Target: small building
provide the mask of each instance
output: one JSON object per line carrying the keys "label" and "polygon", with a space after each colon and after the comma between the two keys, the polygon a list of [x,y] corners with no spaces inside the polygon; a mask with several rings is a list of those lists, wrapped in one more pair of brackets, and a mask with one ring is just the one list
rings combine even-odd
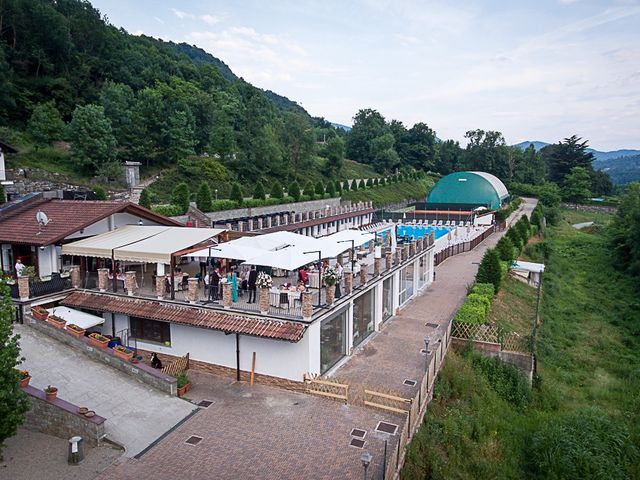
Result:
{"label": "small building", "polygon": [[474,208],[485,207],[492,210],[498,209],[509,200],[509,193],[503,182],[493,175],[485,172],[462,171],[450,174],[439,180],[429,194],[426,200],[426,208],[432,209],[449,206],[454,210],[458,210],[461,206]]}

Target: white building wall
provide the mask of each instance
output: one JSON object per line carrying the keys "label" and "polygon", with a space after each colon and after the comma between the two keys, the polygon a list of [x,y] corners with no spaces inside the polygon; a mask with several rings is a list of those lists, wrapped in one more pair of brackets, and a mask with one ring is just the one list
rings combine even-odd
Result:
{"label": "white building wall", "polygon": [[38,249],[38,273],[40,277],[50,276],[54,272],[58,272],[58,263],[55,245],[48,245],[43,248]]}

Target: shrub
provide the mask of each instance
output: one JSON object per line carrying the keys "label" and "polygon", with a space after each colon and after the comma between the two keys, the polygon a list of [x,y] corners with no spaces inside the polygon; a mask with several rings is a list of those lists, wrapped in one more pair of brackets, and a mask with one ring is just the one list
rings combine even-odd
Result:
{"label": "shrub", "polygon": [[523,245],[522,239],[515,226],[510,228],[507,232],[505,236],[510,239],[515,249],[515,257],[522,251]]}
{"label": "shrub", "polygon": [[309,201],[314,199],[314,187],[311,181],[307,181],[307,183],[305,184],[303,192],[306,197],[308,197]]}
{"label": "shrub", "polygon": [[325,188],[322,182],[322,181],[319,180],[316,184],[315,187],[315,193],[321,198],[323,198],[325,192]]}
{"label": "shrub", "polygon": [[531,215],[530,223],[533,225],[538,226],[536,227],[541,228],[542,224],[542,214],[541,209],[539,204],[533,211]]}
{"label": "shrub", "polygon": [[484,309],[484,319],[487,316],[491,305],[491,300],[485,296],[475,293],[470,293],[467,297],[465,302],[474,306],[478,306]]}
{"label": "shrub", "polygon": [[473,355],[472,360],[473,367],[484,375],[492,388],[501,398],[519,408],[522,408],[529,404],[532,398],[532,394],[531,389],[524,375],[515,367],[504,362],[497,358],[490,358],[479,355]]}
{"label": "shrub", "polygon": [[348,180],[344,180],[343,182],[342,191],[349,191],[349,182]]}
{"label": "shrub", "polygon": [[186,213],[189,207],[190,201],[190,195],[188,185],[183,182],[178,184],[173,191],[172,204],[178,207],[180,211],[179,215],[182,215]]}
{"label": "shrub", "polygon": [[495,288],[493,284],[489,283],[475,283],[472,287],[470,293],[478,294],[486,297],[492,299],[495,294]]}
{"label": "shrub", "polygon": [[265,200],[266,197],[264,189],[262,182],[258,181],[257,182],[253,192],[253,199],[260,200]]}
{"label": "shrub", "polygon": [[281,184],[276,180],[273,184],[270,193],[270,197],[275,198],[282,199],[284,196],[283,188]]}
{"label": "shrub", "polygon": [[301,192],[300,191],[300,187],[298,183],[299,182],[294,181],[289,185],[288,194],[289,196],[293,197],[294,201],[298,202],[300,199]]}
{"label": "shrub", "polygon": [[204,212],[210,212],[213,207],[213,201],[211,189],[207,182],[202,182],[198,190],[196,198],[196,202],[197,208]]}
{"label": "shrub", "polygon": [[355,179],[354,179],[351,184],[351,187],[350,187],[352,191],[357,191],[359,187],[359,180]]}
{"label": "shrub", "polygon": [[500,260],[505,261],[511,262],[514,258],[514,246],[512,240],[507,236],[503,236],[497,243],[495,247],[498,253]]}
{"label": "shrub", "polygon": [[106,190],[101,186],[95,186],[93,190],[98,200],[107,200],[108,196]]}
{"label": "shrub", "polygon": [[326,190],[330,198],[331,197],[335,197],[336,195],[336,191],[335,187],[334,182],[330,180],[327,184]]}
{"label": "shrub", "polygon": [[139,205],[148,209],[151,209],[151,198],[149,193],[147,189],[146,188],[142,190],[139,202]]}
{"label": "shrub", "polygon": [[153,211],[161,215],[172,217],[173,216],[179,216],[184,214],[180,206],[170,204],[172,205],[158,205],[153,208]]}
{"label": "shrub", "polygon": [[244,200],[242,192],[240,185],[236,182],[232,185],[232,189],[230,195],[230,200],[233,200],[238,206],[242,206],[244,201]]}
{"label": "shrub", "polygon": [[500,288],[502,279],[500,261],[497,251],[494,249],[488,249],[485,253],[478,269],[476,277],[476,282],[481,283],[491,283],[494,285],[496,293]]}
{"label": "shrub", "polygon": [[454,321],[463,323],[467,323],[480,325],[484,323],[486,318],[485,310],[483,306],[479,304],[473,304],[465,302],[460,308],[454,317]]}

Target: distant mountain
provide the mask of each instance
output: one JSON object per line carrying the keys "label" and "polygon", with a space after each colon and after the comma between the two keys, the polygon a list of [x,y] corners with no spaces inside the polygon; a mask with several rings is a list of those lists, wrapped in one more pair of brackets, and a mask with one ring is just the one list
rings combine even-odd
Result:
{"label": "distant mountain", "polygon": [[621,156],[616,158],[600,159],[594,160],[593,167],[597,170],[602,170],[608,174],[614,184],[623,184],[640,181],[640,153],[627,156]]}
{"label": "distant mountain", "polygon": [[523,141],[523,142],[513,145],[514,146],[524,150],[530,146],[528,145],[533,145],[536,151],[537,151],[550,144],[545,142],[539,141]]}
{"label": "distant mountain", "polygon": [[596,160],[600,161],[604,161],[637,155],[640,154],[640,150],[626,149],[604,152],[589,148],[586,150],[594,154]]}
{"label": "distant mountain", "polygon": [[341,129],[347,132],[348,132],[353,128],[345,125],[343,125],[338,123],[330,122],[333,127],[337,129]]}

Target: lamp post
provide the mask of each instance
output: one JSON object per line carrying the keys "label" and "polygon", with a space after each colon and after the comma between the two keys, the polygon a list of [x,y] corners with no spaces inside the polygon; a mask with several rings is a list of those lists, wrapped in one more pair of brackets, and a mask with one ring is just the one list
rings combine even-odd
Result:
{"label": "lamp post", "polygon": [[350,242],[351,244],[352,259],[351,264],[351,272],[353,273],[355,262],[355,241],[352,239],[348,240],[344,240],[335,242],[338,243],[343,243]]}
{"label": "lamp post", "polygon": [[361,456],[360,459],[362,463],[364,470],[364,480],[367,480],[367,471],[373,457],[372,456],[368,451],[364,451]]}
{"label": "lamp post", "polygon": [[218,199],[218,190],[216,187],[215,192],[215,198],[217,202]]}
{"label": "lamp post", "polygon": [[320,308],[321,306],[321,300],[322,278],[322,251],[320,250],[315,250],[313,251],[309,251],[303,252],[303,254],[307,254],[318,253],[318,265],[319,277],[318,296],[318,300],[317,307]]}
{"label": "lamp post", "polygon": [[424,340],[425,346],[425,355],[427,355],[428,357],[429,352],[428,347],[429,349],[429,344],[431,340],[432,339],[428,336],[425,336],[423,340]]}

